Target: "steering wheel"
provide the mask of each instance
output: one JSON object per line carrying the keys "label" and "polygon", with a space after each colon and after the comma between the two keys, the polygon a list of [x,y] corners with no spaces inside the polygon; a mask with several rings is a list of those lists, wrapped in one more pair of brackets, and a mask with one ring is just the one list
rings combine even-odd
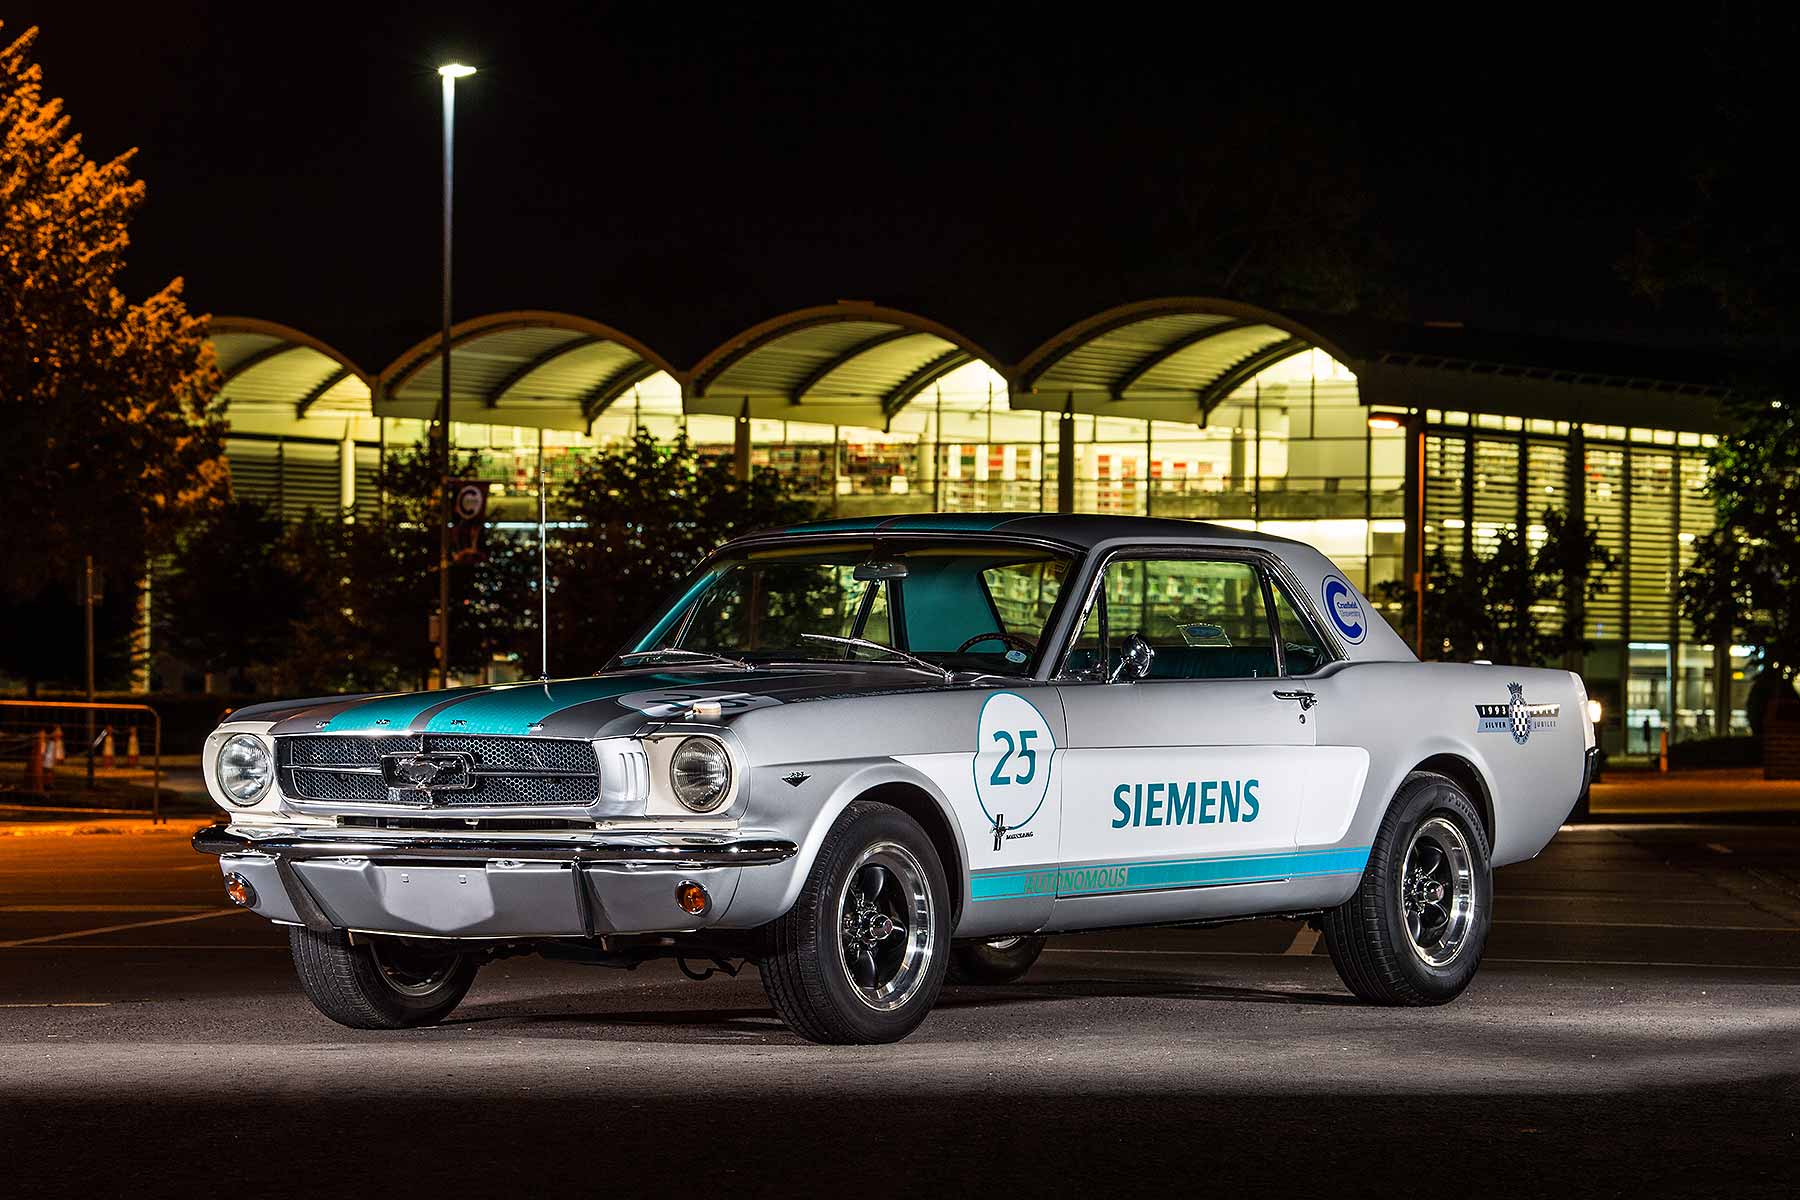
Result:
{"label": "steering wheel", "polygon": [[960,654],[966,652],[973,646],[987,640],[997,640],[1010,647],[1023,650],[1026,654],[1035,654],[1037,648],[1035,643],[1024,637],[1003,631],[992,631],[966,639],[954,652]]}

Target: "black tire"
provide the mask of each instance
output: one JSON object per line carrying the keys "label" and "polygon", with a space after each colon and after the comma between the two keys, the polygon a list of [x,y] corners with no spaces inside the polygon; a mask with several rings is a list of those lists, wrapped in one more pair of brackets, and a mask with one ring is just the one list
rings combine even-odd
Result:
{"label": "black tire", "polygon": [[352,942],[343,930],[320,934],[297,926],[289,929],[290,947],[302,990],[322,1014],[341,1024],[356,1029],[394,1030],[434,1024],[447,1017],[470,989],[479,965],[475,957],[432,942],[397,938]]}
{"label": "black tire", "polygon": [[[922,828],[909,815],[887,805],[859,800],[849,806],[828,833],[793,908],[765,928],[765,954],[758,968],[771,1005],[791,1030],[809,1041],[831,1044],[874,1044],[895,1042],[913,1031],[930,1012],[941,989],[949,956],[950,898],[940,858]],[[866,916],[854,939],[845,934],[844,914]],[[851,974],[853,956],[866,975],[861,982]],[[872,865],[888,875],[865,874]],[[859,949],[867,938],[867,962]]]}
{"label": "black tire", "polygon": [[953,984],[994,985],[1015,982],[1026,974],[1042,952],[1047,938],[1040,936],[1019,936],[989,941],[957,943],[953,948],[948,962],[947,981]]}
{"label": "black tire", "polygon": [[[1465,989],[1478,968],[1491,922],[1492,902],[1491,852],[1484,827],[1472,801],[1452,779],[1432,773],[1415,772],[1404,780],[1383,819],[1357,892],[1348,901],[1322,915],[1321,929],[1331,959],[1347,989],[1368,1003],[1395,1006],[1424,1006],[1448,1003]],[[1410,907],[1402,874],[1414,845],[1419,845],[1415,867],[1429,866],[1440,858],[1458,883],[1447,888],[1436,872],[1418,871]],[[1456,897],[1466,893],[1472,906],[1454,938]],[[1409,926],[1409,907],[1422,928],[1418,938]],[[1455,867],[1459,838],[1466,862]]]}

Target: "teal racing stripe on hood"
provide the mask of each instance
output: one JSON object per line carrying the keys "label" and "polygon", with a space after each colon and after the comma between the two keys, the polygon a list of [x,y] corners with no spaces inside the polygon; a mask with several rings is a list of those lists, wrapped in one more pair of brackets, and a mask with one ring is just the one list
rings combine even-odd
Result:
{"label": "teal racing stripe on hood", "polygon": [[445,690],[408,693],[377,698],[351,707],[332,716],[322,727],[322,732],[370,732],[383,731],[404,732],[414,719],[430,708],[476,694],[486,689],[479,687],[464,687]]}
{"label": "teal racing stripe on hood", "polygon": [[659,673],[626,677],[593,677],[509,685],[489,689],[435,712],[424,727],[424,732],[508,736],[530,736],[534,727],[563,709],[641,691],[693,686],[698,682],[690,677]]}

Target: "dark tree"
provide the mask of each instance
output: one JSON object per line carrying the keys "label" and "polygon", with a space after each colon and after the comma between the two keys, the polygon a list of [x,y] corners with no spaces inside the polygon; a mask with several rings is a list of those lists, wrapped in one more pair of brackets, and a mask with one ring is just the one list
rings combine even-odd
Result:
{"label": "dark tree", "polygon": [[561,495],[562,506],[578,527],[567,530],[554,548],[550,663],[562,674],[598,669],[668,599],[708,553],[729,538],[760,529],[806,520],[815,514],[812,503],[795,495],[789,482],[777,471],[757,471],[748,482],[737,479],[728,461],[702,458],[684,435],[672,443],[660,443],[648,431],[639,429],[630,443],[600,450],[583,461]]}
{"label": "dark tree", "polygon": [[312,585],[297,564],[293,541],[279,515],[256,501],[236,500],[208,514],[181,534],[168,566],[156,580],[152,603],[156,631],[153,647],[200,671],[230,676],[232,690],[254,691],[253,676],[266,681],[281,670],[292,651],[294,626],[312,606]]}
{"label": "dark tree", "polygon": [[1143,178],[1145,216],[1153,231],[1147,275],[1180,280],[1183,291],[1244,299],[1277,308],[1394,315],[1405,300],[1394,270],[1394,252],[1377,219],[1376,195],[1362,165],[1369,160],[1353,133],[1313,107],[1288,105],[1261,94],[1254,102],[1209,113],[1207,136],[1173,149],[1170,160],[1172,189],[1159,176]]}
{"label": "dark tree", "polygon": [[1720,641],[1734,641],[1756,647],[1762,668],[1782,679],[1800,674],[1800,413],[1778,393],[1744,391],[1732,407],[1736,428],[1710,451],[1708,489],[1718,508],[1719,522],[1714,531],[1695,539],[1693,565],[1683,572],[1680,583],[1682,612],[1697,628]]}
{"label": "dark tree", "polygon": [[[437,608],[440,505],[438,475],[428,448],[422,445],[387,456],[381,480],[385,501],[378,516],[346,522],[339,514],[310,513],[292,533],[298,563],[314,601],[294,629],[293,651],[286,659],[285,682],[289,689],[304,691],[365,690],[425,686],[435,670],[435,649],[427,616]],[[529,639],[536,605],[531,587],[535,548],[489,530],[479,555],[451,565],[451,668],[472,675],[495,659],[517,655]],[[474,476],[479,466],[479,454],[463,454],[453,466],[455,474]]]}
{"label": "dark tree", "polygon": [[0,524],[0,596],[42,601],[46,581],[73,580],[90,554],[114,582],[141,580],[148,558],[171,547],[177,529],[224,495],[223,418],[216,400],[218,377],[202,319],[186,312],[179,279],[137,304],[117,290],[132,217],[144,200],[144,185],[130,176],[131,151],[102,164],[87,158],[60,101],[44,97],[41,68],[28,57],[37,31],[29,30],[9,45],[0,44],[0,429],[0,511],[12,516]]}
{"label": "dark tree", "polygon": [[26,680],[79,684],[84,674],[84,629],[78,582],[90,555],[108,587],[96,615],[96,669],[102,687],[124,683],[139,592],[149,558],[170,546],[176,530],[223,494],[222,419],[214,400],[218,383],[202,320],[186,312],[178,279],[139,304],[117,290],[132,218],[144,198],[144,185],[130,176],[130,151],[102,164],[87,158],[60,100],[44,97],[42,69],[30,59],[35,29],[8,43],[0,36],[0,431],[0,565],[0,669]]}
{"label": "dark tree", "polygon": [[[1541,515],[1545,536],[1534,548],[1520,530],[1501,530],[1493,550],[1456,564],[1439,549],[1428,555],[1424,646],[1427,657],[1464,661],[1478,659],[1525,666],[1552,664],[1591,648],[1582,631],[1584,606],[1607,589],[1603,577],[1615,558],[1598,540],[1595,528],[1574,523],[1564,511],[1550,509]],[[1401,608],[1404,625],[1410,629],[1415,618],[1415,597],[1411,588],[1392,580],[1377,589],[1384,606]]]}
{"label": "dark tree", "polygon": [[[85,685],[85,629],[79,583],[73,578],[66,583],[43,584],[35,594],[6,601],[0,610],[5,632],[0,638],[0,671],[24,682],[27,694],[35,697],[42,686],[62,691],[80,691]],[[139,590],[133,581],[120,586],[101,573],[97,580],[98,601],[95,611],[96,682],[100,690],[122,689],[127,683],[133,662],[133,634],[137,627]]]}

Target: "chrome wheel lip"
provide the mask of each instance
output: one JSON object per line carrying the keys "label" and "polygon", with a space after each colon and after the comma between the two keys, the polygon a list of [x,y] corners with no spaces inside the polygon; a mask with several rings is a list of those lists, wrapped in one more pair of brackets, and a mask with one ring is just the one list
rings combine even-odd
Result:
{"label": "chrome wheel lip", "polygon": [[[851,866],[838,893],[836,908],[837,963],[851,991],[865,1007],[888,1013],[904,1006],[923,988],[937,950],[936,907],[923,865],[913,852],[898,842],[882,840],[865,847]],[[873,988],[859,982],[852,968],[853,930],[866,931],[873,925],[877,930],[892,927],[880,940],[904,939],[891,966],[880,974]],[[870,899],[858,890],[858,876],[870,865],[881,867],[889,874],[877,900],[883,911],[878,921],[859,920],[859,913],[868,911],[857,901]]]}
{"label": "chrome wheel lip", "polygon": [[1414,955],[1429,968],[1442,969],[1451,966],[1460,957],[1477,925],[1479,901],[1475,891],[1475,860],[1467,834],[1449,816],[1435,815],[1422,822],[1411,836],[1402,863],[1399,882],[1399,904],[1403,927]]}

